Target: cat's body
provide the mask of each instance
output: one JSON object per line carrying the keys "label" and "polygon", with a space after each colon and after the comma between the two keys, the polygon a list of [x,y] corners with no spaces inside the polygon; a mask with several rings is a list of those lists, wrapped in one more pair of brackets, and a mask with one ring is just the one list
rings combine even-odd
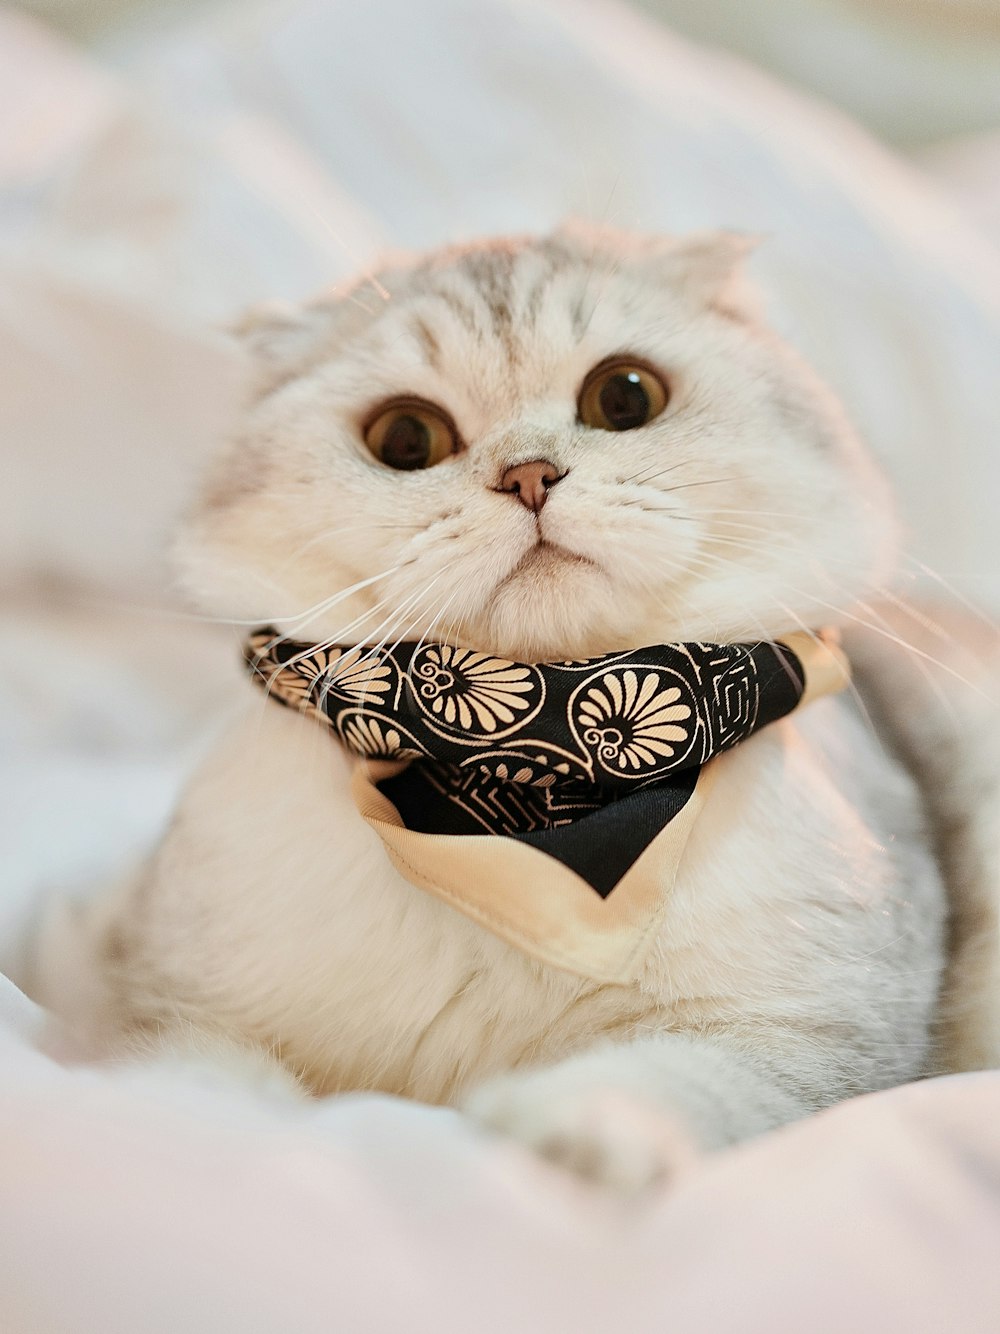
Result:
{"label": "cat's body", "polygon": [[[728,1143],[849,1095],[922,1073],[943,962],[944,898],[916,785],[882,748],[851,695],[812,703],[730,754],[690,838],[655,945],[635,986],[598,985],[537,962],[399,876],[348,796],[349,757],[316,724],[258,699],[192,782],[161,848],[138,881],[99,914],[93,935],[109,1029],[178,1032],[190,1027],[270,1051],[317,1092],[365,1088],[466,1105],[479,1117],[591,1175],[634,1185],[671,1166],[693,1146]],[[184,545],[187,574],[204,604],[229,616],[275,622],[291,636],[366,642],[427,635],[522,659],[568,657],[686,639],[763,638],[835,620],[886,575],[892,543],[884,490],[827,393],[742,304],[732,282],[738,256],[723,237],[679,245],[588,233],[455,252],[382,277],[392,301],[362,287],[343,300],[249,329],[264,366],[262,397],[211,481]],[[592,366],[624,354],[665,374],[669,394],[663,414],[629,427],[591,430],[577,422],[578,388]],[[365,451],[372,414],[394,394],[447,407],[455,446],[435,468],[397,472]],[[553,463],[545,494],[532,505],[502,481],[514,467],[539,459]]]}

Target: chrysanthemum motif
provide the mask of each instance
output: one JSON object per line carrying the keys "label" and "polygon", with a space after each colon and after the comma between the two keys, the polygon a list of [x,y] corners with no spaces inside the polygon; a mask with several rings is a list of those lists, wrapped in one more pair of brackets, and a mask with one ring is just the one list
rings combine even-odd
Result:
{"label": "chrysanthemum motif", "polygon": [[350,649],[339,655],[331,654],[329,663],[316,676],[316,697],[321,701],[330,694],[359,703],[368,702],[378,706],[385,703],[385,696],[390,692],[393,682],[393,669],[389,662],[373,658],[367,649]]}
{"label": "chrysanthemum motif", "polygon": [[493,738],[530,720],[542,702],[544,691],[540,675],[531,667],[447,645],[429,645],[411,661],[409,673],[416,697],[433,727],[437,725],[450,734],[460,734],[462,739]]}
{"label": "chrysanthemum motif", "polygon": [[401,730],[387,721],[364,713],[345,713],[337,721],[337,729],[345,745],[351,750],[370,759],[412,761],[423,754],[411,737],[405,736]]}
{"label": "chrysanthemum motif", "polygon": [[583,741],[603,768],[619,777],[643,779],[666,767],[690,747],[692,707],[683,700],[680,686],[666,683],[660,672],[628,669],[605,672],[583,688],[574,701],[575,724]]}
{"label": "chrysanthemum motif", "polygon": [[266,672],[271,692],[280,695],[284,702],[298,708],[305,709],[313,709],[312,690],[316,679],[317,671],[316,665],[304,659],[289,666],[274,664],[267,664]]}
{"label": "chrysanthemum motif", "polygon": [[528,739],[517,745],[509,741],[495,748],[477,750],[462,762],[464,770],[476,769],[484,778],[493,778],[502,782],[544,788],[573,786],[577,787],[591,777],[580,756],[574,755],[571,751],[537,739]]}
{"label": "chrysanthemum motif", "polygon": [[247,644],[244,655],[255,679],[271,694],[290,707],[309,713],[316,713],[312,694],[313,686],[319,673],[323,671],[327,661],[327,655],[310,653],[284,640],[274,630],[254,636]]}

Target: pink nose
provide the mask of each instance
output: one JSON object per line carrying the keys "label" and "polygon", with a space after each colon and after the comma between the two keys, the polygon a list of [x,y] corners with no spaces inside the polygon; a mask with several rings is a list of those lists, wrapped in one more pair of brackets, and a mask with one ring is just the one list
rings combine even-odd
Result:
{"label": "pink nose", "polygon": [[566,474],[560,474],[556,466],[546,460],[535,460],[508,468],[502,475],[498,490],[514,495],[529,510],[537,514],[546,503],[549,489],[557,483]]}

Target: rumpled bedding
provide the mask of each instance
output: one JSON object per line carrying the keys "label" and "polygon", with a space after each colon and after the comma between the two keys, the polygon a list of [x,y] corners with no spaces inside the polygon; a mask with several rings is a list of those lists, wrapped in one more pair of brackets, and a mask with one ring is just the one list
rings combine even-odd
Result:
{"label": "rumpled bedding", "polygon": [[284,0],[126,30],[86,58],[13,11],[0,11],[0,432],[4,453],[0,526],[0,967],[10,978],[0,996],[0,1328],[13,1334],[352,1330],[687,1331],[996,1330],[1000,1321],[1000,1073],[953,1076],[858,1100],[719,1156],[637,1207],[605,1198],[442,1110],[358,1095],[300,1106],[199,1071],[76,1067],[59,1033],[14,985],[31,981],[33,929],[50,895],[104,884],[156,837],[185,774],[235,707],[239,631],[186,618],[171,592],[164,557],[169,529],[203,458],[236,407],[246,369],[222,327],[242,306],[267,298],[299,298],[365,265],[379,249],[551,225],[570,212],[629,226],[675,230],[724,224],[764,235],[755,263],[776,321],[836,386],[897,484],[909,530],[906,582],[948,586],[1000,609],[995,520],[1000,481],[996,401],[1000,324],[995,138],[938,151],[931,175],[893,157],[846,119],[727,58],[690,47],[623,8],[590,0],[371,0],[365,5]]}

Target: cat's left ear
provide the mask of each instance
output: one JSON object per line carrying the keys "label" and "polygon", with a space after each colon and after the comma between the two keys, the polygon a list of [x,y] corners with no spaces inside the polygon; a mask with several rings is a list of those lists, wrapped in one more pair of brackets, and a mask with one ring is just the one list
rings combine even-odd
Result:
{"label": "cat's left ear", "polygon": [[745,280],[745,260],[764,238],[753,235],[721,230],[698,232],[671,240],[658,251],[657,264],[661,272],[668,276],[672,286],[682,291],[700,306],[741,313],[755,313],[757,304]]}

